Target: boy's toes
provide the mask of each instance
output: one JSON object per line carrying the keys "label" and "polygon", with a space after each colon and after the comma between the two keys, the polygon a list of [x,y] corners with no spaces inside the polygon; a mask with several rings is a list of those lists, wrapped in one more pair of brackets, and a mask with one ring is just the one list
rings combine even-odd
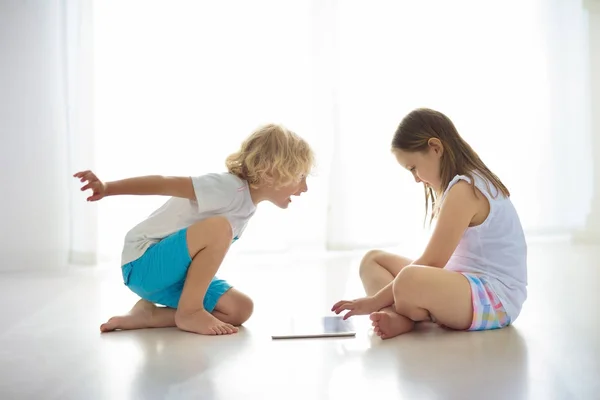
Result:
{"label": "boy's toes", "polygon": [[118,320],[116,317],[112,317],[114,318],[111,318],[105,323],[100,326],[100,331],[103,332],[108,332],[113,331],[117,329],[119,325]]}
{"label": "boy's toes", "polygon": [[224,324],[220,326],[220,328],[224,335],[225,334],[233,334],[238,332],[237,328],[230,324]]}

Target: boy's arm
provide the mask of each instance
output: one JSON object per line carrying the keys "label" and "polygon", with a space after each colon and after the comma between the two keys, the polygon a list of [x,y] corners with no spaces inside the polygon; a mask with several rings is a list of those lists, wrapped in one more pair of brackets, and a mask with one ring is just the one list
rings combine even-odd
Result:
{"label": "boy's arm", "polygon": [[191,177],[175,177],[169,176],[151,175],[131,178],[115,181],[107,182],[105,196],[122,195],[159,195],[184,198],[192,200],[196,200],[196,196],[193,187]]}
{"label": "boy's arm", "polygon": [[82,171],[73,175],[85,184],[80,191],[91,189],[93,194],[86,199],[89,201],[97,201],[107,196],[122,195],[160,195],[184,198],[196,200],[194,188],[190,177],[173,177],[156,175],[131,178],[115,181],[107,182],[103,182],[91,171]]}

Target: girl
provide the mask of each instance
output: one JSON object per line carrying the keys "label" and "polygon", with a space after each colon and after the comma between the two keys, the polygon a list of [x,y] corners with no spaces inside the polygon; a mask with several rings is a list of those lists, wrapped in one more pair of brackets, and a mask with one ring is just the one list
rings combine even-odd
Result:
{"label": "girl", "polygon": [[141,298],[127,315],[114,317],[100,327],[102,332],[124,329],[176,326],[185,331],[209,335],[233,334],[251,316],[253,302],[245,295],[215,276],[231,244],[240,237],[260,202],[269,201],[281,208],[287,208],[293,197],[307,191],[306,177],[313,165],[313,152],[305,141],[282,126],[270,124],[262,127],[251,134],[243,143],[240,150],[226,158],[228,173],[213,173],[195,177],[144,176],[106,183],[101,181],[90,171],[78,172],[74,176],[86,183],[80,190],[93,189],[88,201],[97,201],[106,196],[119,195],[163,195],[172,197],[167,202],[130,231],[125,238],[121,265],[124,284]]}
{"label": "girl", "polygon": [[399,164],[411,172],[416,182],[424,184],[426,213],[431,212],[430,222],[435,218],[437,223],[424,253],[416,261],[380,251],[372,251],[366,254],[360,266],[360,276],[368,297],[336,303],[331,310],[337,313],[348,310],[343,319],[353,315],[370,314],[375,333],[385,339],[411,331],[418,321],[432,321],[455,330],[480,330],[501,328],[510,324],[517,318],[527,295],[526,242],[518,215],[509,198],[509,192],[497,176],[490,171],[473,150],[460,136],[450,119],[441,113],[430,109],[417,109],[408,114],[399,125],[392,142],[392,151]]}

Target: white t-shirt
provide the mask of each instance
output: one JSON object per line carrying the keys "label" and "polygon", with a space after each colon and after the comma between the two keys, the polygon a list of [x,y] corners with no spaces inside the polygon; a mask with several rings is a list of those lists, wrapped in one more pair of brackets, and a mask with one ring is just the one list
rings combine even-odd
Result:
{"label": "white t-shirt", "polygon": [[[456,249],[445,267],[449,270],[478,274],[486,278],[502,303],[512,322],[518,317],[527,295],[527,245],[520,221],[516,211],[510,199],[502,195],[490,182],[489,189],[494,196],[498,194],[496,198],[490,195],[486,186],[486,181],[481,176],[474,174],[475,185],[488,199],[490,206],[489,215],[483,223],[477,226],[467,228]],[[470,178],[457,174],[449,184],[442,198],[447,194],[451,187],[459,181],[464,180],[470,183]]]}
{"label": "white t-shirt", "polygon": [[256,207],[251,198],[247,182],[230,173],[212,173],[191,178],[197,200],[173,197],[143,221],[127,233],[122,254],[122,266],[142,256],[147,249],[151,245],[170,235],[195,223],[214,216],[223,216],[227,218],[232,226],[234,241],[240,238],[249,220],[255,213]]}

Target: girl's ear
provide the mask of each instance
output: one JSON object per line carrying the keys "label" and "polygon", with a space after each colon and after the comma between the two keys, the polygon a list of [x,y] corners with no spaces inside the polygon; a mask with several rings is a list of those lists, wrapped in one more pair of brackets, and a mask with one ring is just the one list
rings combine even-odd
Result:
{"label": "girl's ear", "polygon": [[442,155],[444,150],[443,146],[441,142],[438,138],[430,138],[428,141],[428,145],[430,150],[434,152],[437,156],[441,156]]}

